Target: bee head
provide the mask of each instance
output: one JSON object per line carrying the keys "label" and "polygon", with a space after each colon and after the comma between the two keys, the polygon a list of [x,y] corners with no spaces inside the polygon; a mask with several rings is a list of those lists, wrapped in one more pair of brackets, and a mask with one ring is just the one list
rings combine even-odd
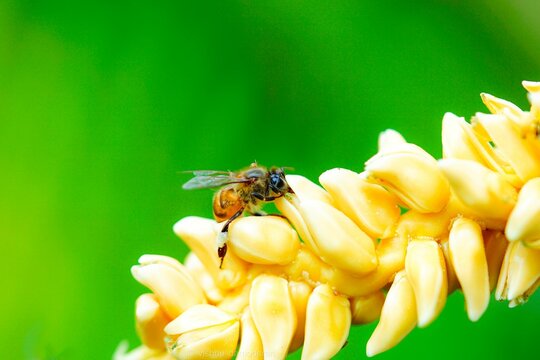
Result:
{"label": "bee head", "polygon": [[284,194],[282,193],[292,192],[285,178],[285,175],[282,168],[272,168],[269,173],[269,186],[274,193]]}

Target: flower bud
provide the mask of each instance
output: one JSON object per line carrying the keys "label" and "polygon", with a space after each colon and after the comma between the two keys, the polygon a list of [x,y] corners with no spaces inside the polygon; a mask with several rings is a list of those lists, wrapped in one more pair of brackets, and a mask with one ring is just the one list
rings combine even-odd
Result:
{"label": "flower bud", "polygon": [[447,278],[444,257],[441,249],[438,243],[432,240],[416,240],[409,241],[407,249],[407,254],[405,260],[405,268],[407,273],[407,277],[413,287],[416,300],[419,327],[426,327],[438,316],[445,304],[447,295]]}
{"label": "flower bud", "polygon": [[309,298],[313,290],[312,287],[304,282],[294,281],[289,281],[289,289],[292,301],[294,305],[297,321],[297,327],[289,348],[289,352],[295,351],[297,349],[304,343],[304,339],[306,316],[306,311]]}
{"label": "flower bud", "polygon": [[528,297],[533,293],[540,284],[540,250],[529,248],[525,246],[522,242],[511,242],[508,246],[501,270],[495,296],[497,300],[509,300],[511,307],[518,305],[527,301]]}
{"label": "flower bud", "polygon": [[530,112],[531,116],[533,119],[533,121],[531,125],[533,131],[532,132],[534,136],[538,139],[539,130],[540,126],[539,121],[540,123],[540,91],[536,91],[528,94],[528,98],[531,105],[531,109]]}
{"label": "flower bud", "polygon": [[384,293],[381,291],[377,291],[373,293],[365,296],[361,296],[353,297],[351,300],[352,324],[359,325],[367,324],[372,322],[376,320],[380,317],[382,307],[384,303],[385,299]]}
{"label": "flower bud", "polygon": [[264,353],[262,343],[259,335],[251,315],[251,311],[248,306],[248,308],[246,308],[241,317],[241,339],[240,344],[237,355],[236,360],[264,360]]}
{"label": "flower bud", "polygon": [[319,186],[308,179],[302,176],[298,175],[286,175],[286,179],[289,186],[294,192],[294,193],[301,201],[306,200],[318,200],[326,203],[330,205],[332,204],[332,199],[328,193],[323,189]]}
{"label": "flower bud", "polygon": [[525,89],[530,92],[540,92],[540,82],[526,81],[522,81],[522,84]]}
{"label": "flower bud", "polygon": [[367,344],[366,351],[367,356],[371,357],[388,350],[399,343],[409,332],[413,330],[417,322],[417,309],[414,292],[405,271],[400,271],[396,275],[388,293],[381,312],[381,317],[379,322]]}
{"label": "flower bud", "polygon": [[443,118],[442,125],[442,134],[443,158],[448,159],[452,159],[469,160],[474,161],[494,171],[504,174],[509,170],[507,165],[499,156],[489,144],[488,139],[481,137],[474,130],[470,124],[466,122],[464,118],[455,115],[451,113],[446,113]]}
{"label": "flower bud", "polygon": [[327,283],[331,285],[340,292],[349,296],[366,296],[380,289],[390,282],[395,273],[404,268],[406,246],[407,240],[399,237],[394,237],[381,240],[377,247],[377,256],[379,260],[379,265],[375,271],[363,276],[354,276],[344,271],[337,269],[328,273],[323,273],[322,279],[327,279]]}
{"label": "flower bud", "polygon": [[136,329],[142,343],[149,348],[161,350],[165,350],[165,335],[164,328],[170,319],[162,310],[155,295],[151,294],[142,294],[136,301],[136,310],[135,314],[136,322]]}
{"label": "flower bud", "polygon": [[396,198],[381,186],[376,184],[372,184],[363,179],[356,173],[349,170],[336,168],[325,172],[319,177],[319,181],[331,196],[334,202],[335,206],[356,223],[360,229],[368,234],[371,238],[383,238],[399,217],[400,213]]}
{"label": "flower bud", "polygon": [[175,224],[173,228],[176,235],[180,237],[197,256],[214,279],[217,286],[224,290],[229,290],[241,285],[245,282],[246,271],[248,265],[242,260],[237,257],[233,252],[227,253],[220,269],[220,259],[217,254],[217,245],[216,241],[220,226],[215,221],[194,216],[190,216],[182,219]]}
{"label": "flower bud", "polygon": [[217,286],[214,280],[210,274],[196,255],[195,253],[191,252],[186,256],[184,263],[185,266],[192,276],[201,287],[209,303],[214,304],[221,302],[223,300],[225,292]]}
{"label": "flower bud", "polygon": [[425,152],[420,153],[407,149],[402,150],[396,149],[388,153],[379,153],[366,162],[366,170],[370,177],[384,186],[397,196],[407,207],[420,212],[438,212],[443,209],[447,202],[450,194],[448,183],[437,167],[436,161]]}
{"label": "flower bud", "polygon": [[241,314],[244,310],[249,304],[249,299],[251,287],[251,282],[246,282],[245,284],[237,288],[232,290],[225,294],[224,299],[217,305],[220,309],[232,314]]}
{"label": "flower bud", "polygon": [[136,280],[153,291],[157,297],[164,310],[171,319],[176,317],[192,305],[205,303],[206,301],[202,290],[184,266],[174,259],[166,256],[152,255],[144,255],[139,260],[140,265],[133,266],[131,269],[132,274]]}
{"label": "flower bud", "polygon": [[253,281],[250,294],[250,304],[251,314],[262,342],[264,351],[265,359],[284,359],[287,354],[290,344],[295,332],[297,324],[297,320],[293,303],[291,299],[287,281],[280,277],[269,275],[260,275]]}
{"label": "flower bud", "polygon": [[524,241],[528,246],[540,249],[540,178],[536,178],[529,181],[524,185],[519,194],[516,205],[510,214],[506,228],[505,233],[509,241]]}
{"label": "flower bud", "polygon": [[377,260],[373,240],[366,235],[356,224],[341,212],[328,204],[317,200],[302,201],[298,205],[298,210],[305,222],[307,226],[318,251],[318,255],[327,263],[341,269],[360,275],[368,273],[374,270],[377,266]]}
{"label": "flower bud", "polygon": [[504,116],[500,115],[488,115],[480,113],[476,115],[476,119],[486,131],[498,149],[505,157],[521,180],[525,182],[532,178],[540,176],[540,158],[537,157],[534,150],[529,143],[523,140],[520,131],[517,126]]}
{"label": "flower bud", "polygon": [[381,240],[377,247],[377,254],[379,261],[379,265],[375,271],[363,276],[356,276],[339,269],[335,269],[330,272],[324,272],[321,277],[330,285],[341,293],[351,296],[366,296],[380,289],[392,280],[394,274],[404,267],[405,260],[406,240],[399,237],[394,237]]}
{"label": "flower bud", "polygon": [[501,268],[508,244],[508,242],[503,233],[499,231],[489,230],[485,231],[483,236],[489,275],[490,291],[494,289],[497,284],[497,282]]}
{"label": "flower bud", "polygon": [[516,125],[524,129],[530,125],[526,118],[525,113],[518,107],[514,104],[506,100],[498,98],[492,95],[485,93],[480,94],[482,100],[486,106],[492,114],[507,114],[508,118]]}
{"label": "flower bud", "polygon": [[286,220],[280,217],[272,216],[251,216],[238,219],[231,224],[229,230],[229,241],[231,250],[242,259],[249,262],[257,264],[279,264],[283,265],[292,261],[296,255],[299,247],[299,242],[297,233]]}
{"label": "flower bud", "polygon": [[303,241],[309,246],[312,251],[319,252],[315,244],[304,220],[297,209],[299,202],[309,200],[318,200],[326,203],[330,205],[332,204],[332,199],[328,193],[323,189],[303,176],[295,175],[287,175],[286,178],[289,185],[294,190],[294,195],[286,195],[275,200],[275,204],[278,209],[293,225]]}
{"label": "flower bud", "polygon": [[297,208],[298,204],[300,201],[297,196],[293,195],[291,196],[281,197],[275,200],[275,204],[279,211],[289,220],[296,230],[298,234],[305,244],[314,252],[319,252],[314,241],[304,220],[300,214]]}
{"label": "flower bud", "polygon": [[465,160],[445,159],[439,161],[439,165],[451,184],[452,188],[459,200],[476,213],[492,219],[506,219],[510,213],[515,204],[517,196],[517,190],[499,174],[492,171],[483,166],[472,161]]}
{"label": "flower bud", "polygon": [[413,238],[421,238],[442,239],[447,237],[450,222],[457,214],[454,209],[448,207],[438,213],[434,213],[426,214],[411,210],[401,216],[397,225],[396,232],[398,235],[408,239]]}
{"label": "flower bud", "polygon": [[165,327],[165,331],[169,337],[168,350],[175,358],[180,360],[209,359],[231,359],[235,352],[237,346],[239,335],[239,320],[235,317],[211,305],[203,304],[191,307],[171,322]]}
{"label": "flower bud", "polygon": [[408,143],[405,139],[398,131],[391,129],[387,129],[379,134],[378,139],[378,151],[382,153],[383,152],[388,152],[400,147]]}
{"label": "flower bud", "polygon": [[489,285],[489,275],[481,228],[476,222],[465,218],[458,218],[453,222],[449,238],[449,245],[451,261],[465,297],[468,316],[471,321],[477,321],[485,311],[489,303],[490,290]]}
{"label": "flower bud", "polygon": [[347,339],[349,332],[351,321],[351,313],[349,301],[345,297],[335,294],[328,285],[319,285],[314,289],[309,298],[306,313],[305,338],[301,359],[330,359],[339,352]]}
{"label": "flower bud", "polygon": [[447,278],[447,295],[449,295],[459,288],[459,283],[452,263],[449,246],[449,238],[445,238],[440,241],[441,249],[443,253],[445,261],[446,272]]}
{"label": "flower bud", "polygon": [[528,98],[531,105],[531,112],[530,110],[531,115],[535,120],[536,124],[535,124],[537,131],[539,126],[540,118],[540,82],[524,81],[522,83],[525,89],[529,91]]}
{"label": "flower bud", "polygon": [[390,282],[395,273],[404,267],[404,263],[406,246],[406,239],[395,237],[381,240],[377,247],[377,256],[379,259],[379,265],[376,270],[363,276],[355,275],[351,273],[331,266],[324,262],[308,248],[302,245],[295,260],[275,273],[286,275],[291,280],[300,281],[304,281],[313,286],[323,283],[329,285],[338,292],[351,297],[369,295],[380,289]]}

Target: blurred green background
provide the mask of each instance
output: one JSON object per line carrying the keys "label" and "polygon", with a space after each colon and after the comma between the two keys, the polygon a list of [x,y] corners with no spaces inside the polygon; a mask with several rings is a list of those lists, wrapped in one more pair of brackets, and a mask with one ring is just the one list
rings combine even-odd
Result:
{"label": "blurred green background", "polygon": [[[223,1],[201,2],[177,1],[1,1],[0,8],[0,187],[1,284],[0,359],[108,359],[122,338],[138,345],[133,326],[133,302],[145,289],[132,279],[129,270],[141,254],[156,253],[183,258],[187,249],[170,231],[174,221],[188,215],[211,216],[211,191],[183,192],[180,185],[188,179],[178,171],[190,169],[238,169],[257,159],[260,164],[290,166],[314,180],[327,168],[342,167],[359,170],[376,149],[377,134],[388,127],[398,129],[408,139],[440,157],[440,120],[447,110],[468,118],[484,108],[478,94],[485,91],[528,107],[521,79],[540,80],[540,6],[538,1],[328,1]],[[424,358],[531,358],[537,353],[540,295],[515,310],[494,301],[482,319],[474,324],[467,320],[461,293],[453,294],[440,318],[427,329],[416,329],[397,347],[377,358],[384,359],[409,357]],[[337,358],[362,357],[373,325],[352,329],[349,342]]]}

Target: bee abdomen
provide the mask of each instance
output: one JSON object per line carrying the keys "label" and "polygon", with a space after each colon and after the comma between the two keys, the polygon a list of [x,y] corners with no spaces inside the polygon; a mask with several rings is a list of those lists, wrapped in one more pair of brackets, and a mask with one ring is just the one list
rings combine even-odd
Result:
{"label": "bee abdomen", "polygon": [[227,220],[232,217],[235,213],[243,207],[243,202],[234,188],[230,187],[229,188],[225,188],[215,193],[213,201],[213,210],[216,221],[221,222]]}

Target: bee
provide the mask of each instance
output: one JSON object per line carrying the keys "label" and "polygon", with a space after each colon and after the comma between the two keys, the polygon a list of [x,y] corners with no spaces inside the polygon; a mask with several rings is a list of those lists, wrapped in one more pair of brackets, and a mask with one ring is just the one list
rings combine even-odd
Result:
{"label": "bee", "polygon": [[226,221],[218,236],[218,248],[217,252],[220,259],[220,269],[227,251],[227,237],[230,223],[245,212],[258,216],[265,215],[261,210],[264,202],[270,202],[289,193],[294,193],[287,183],[284,172],[284,168],[278,167],[272,167],[268,169],[253,162],[249,167],[238,172],[222,171],[193,171],[194,177],[183,185],[183,189],[187,190],[213,188],[220,188],[215,193],[213,199],[213,214],[217,222]]}

